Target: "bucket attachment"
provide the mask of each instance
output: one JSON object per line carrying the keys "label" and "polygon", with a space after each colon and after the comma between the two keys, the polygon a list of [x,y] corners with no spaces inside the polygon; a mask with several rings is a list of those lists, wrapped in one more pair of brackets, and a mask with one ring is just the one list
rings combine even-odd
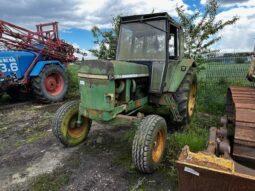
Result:
{"label": "bucket attachment", "polygon": [[212,190],[223,191],[229,190],[234,191],[255,191],[255,170],[242,165],[234,161],[231,157],[231,152],[230,143],[227,137],[228,137],[229,133],[226,128],[222,128],[218,129],[214,127],[211,127],[209,137],[207,149],[203,151],[196,153],[191,152],[188,146],[185,146],[182,151],[177,162],[177,166],[179,181],[180,191],[208,191]]}

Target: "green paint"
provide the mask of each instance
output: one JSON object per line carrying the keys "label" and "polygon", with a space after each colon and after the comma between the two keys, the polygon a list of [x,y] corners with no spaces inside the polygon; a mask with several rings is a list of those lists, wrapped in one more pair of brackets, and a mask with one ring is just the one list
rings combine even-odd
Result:
{"label": "green paint", "polygon": [[106,110],[100,109],[102,110],[90,109],[85,106],[84,108],[84,105],[80,104],[80,108],[79,110],[80,114],[93,120],[101,122],[108,122],[111,120],[115,119],[118,114],[125,113],[129,112],[135,109],[143,106],[148,103],[148,98],[147,97],[134,101],[132,100],[127,103],[128,104],[123,104],[119,106],[115,107],[111,110]]}
{"label": "green paint", "polygon": [[126,84],[125,97],[125,101],[128,102],[130,101],[131,85],[131,81],[129,78],[127,81],[126,79]]}
{"label": "green paint", "polygon": [[86,74],[103,75],[113,76],[116,75],[124,75],[141,74],[145,74],[149,75],[149,71],[147,66],[139,64],[129,62],[119,61],[113,61],[97,60],[94,60],[90,61],[86,61],[86,64],[82,65],[80,68],[79,74],[80,73]]}
{"label": "green paint", "polygon": [[192,59],[183,59],[180,61],[178,61],[170,63],[168,67],[166,77],[166,81],[165,79],[166,84],[164,88],[164,92],[176,92],[179,87],[181,83],[185,77],[190,67],[194,64],[194,60]]}
{"label": "green paint", "polygon": [[149,75],[149,71],[147,66],[139,64],[129,62],[117,61],[112,61],[114,68],[114,75],[124,75],[141,74],[145,74]]}
{"label": "green paint", "polygon": [[125,126],[130,126],[137,127],[140,123],[141,121],[142,120],[136,117],[131,117],[124,115],[117,115],[114,119],[109,121],[110,122],[105,122],[109,125],[116,126],[116,127]]}
{"label": "green paint", "polygon": [[115,105],[115,82],[112,80],[100,80],[96,79],[80,78],[80,82],[81,102],[81,107],[83,107],[89,109],[107,111],[111,111],[114,109]]}
{"label": "green paint", "polygon": [[[115,61],[88,61],[88,64],[82,66],[80,72],[81,76],[84,74],[90,75],[90,77],[80,77],[80,89],[81,99],[79,112],[80,114],[94,120],[106,122],[116,118],[117,115],[121,113],[125,113],[129,112],[134,109],[138,108],[149,102],[147,97],[141,99],[135,100],[131,100],[131,95],[132,83],[131,79],[124,79],[129,75],[137,75],[142,74],[149,75],[148,67],[144,65],[125,62]],[[125,83],[125,84],[123,93],[116,85],[115,80],[113,80],[114,77],[121,78],[125,78],[121,80]],[[117,92],[121,94],[124,93],[122,102],[116,101],[116,96]],[[100,79],[100,76],[108,76],[108,79]],[[134,78],[129,76],[128,78]],[[106,65],[99,65],[104,64]]]}

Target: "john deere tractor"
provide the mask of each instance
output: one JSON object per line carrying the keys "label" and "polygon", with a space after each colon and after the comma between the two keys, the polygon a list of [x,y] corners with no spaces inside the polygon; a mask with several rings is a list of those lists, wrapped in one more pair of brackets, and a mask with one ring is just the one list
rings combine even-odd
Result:
{"label": "john deere tractor", "polygon": [[197,81],[195,71],[195,64],[193,59],[183,59],[183,32],[181,26],[174,21],[167,13],[158,13],[152,14],[128,16],[120,18],[120,31],[117,50],[116,60],[95,60],[87,61],[82,65],[78,74],[79,80],[81,98],[79,102],[73,101],[66,103],[58,109],[53,121],[53,132],[60,142],[66,146],[74,146],[80,144],[87,138],[91,125],[92,121],[118,126],[129,125],[137,126],[137,130],[133,141],[132,152],[133,163],[141,172],[150,173],[156,170],[163,157],[166,146],[167,128],[166,120],[171,120],[181,123],[185,123],[189,121],[193,113],[195,105],[197,88]]}

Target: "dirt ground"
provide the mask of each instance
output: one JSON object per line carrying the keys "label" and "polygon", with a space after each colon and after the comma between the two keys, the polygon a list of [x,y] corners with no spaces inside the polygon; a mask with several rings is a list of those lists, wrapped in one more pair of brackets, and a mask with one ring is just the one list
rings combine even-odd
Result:
{"label": "dirt ground", "polygon": [[67,191],[74,190],[155,190],[176,190],[176,180],[171,178],[166,172],[164,167],[153,174],[149,175],[145,175],[136,171],[131,161],[131,157],[132,137],[134,130],[126,127],[112,127],[99,124],[93,123],[88,139],[84,143],[77,147],[71,148],[65,148],[56,140],[51,131],[51,120],[56,110],[62,103],[46,105],[29,102],[25,104],[19,104],[14,107],[0,106],[0,191],[9,190],[63,190]]}

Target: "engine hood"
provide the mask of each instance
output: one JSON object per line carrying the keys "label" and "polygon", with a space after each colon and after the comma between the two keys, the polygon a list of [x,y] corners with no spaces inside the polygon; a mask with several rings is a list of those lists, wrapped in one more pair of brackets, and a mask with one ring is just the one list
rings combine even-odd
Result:
{"label": "engine hood", "polygon": [[144,77],[149,76],[149,70],[147,66],[145,65],[138,64],[129,62],[119,61],[98,60],[88,60],[84,62],[84,63],[81,67],[80,71],[79,72],[79,77],[91,78],[110,79],[135,78],[138,77]]}

